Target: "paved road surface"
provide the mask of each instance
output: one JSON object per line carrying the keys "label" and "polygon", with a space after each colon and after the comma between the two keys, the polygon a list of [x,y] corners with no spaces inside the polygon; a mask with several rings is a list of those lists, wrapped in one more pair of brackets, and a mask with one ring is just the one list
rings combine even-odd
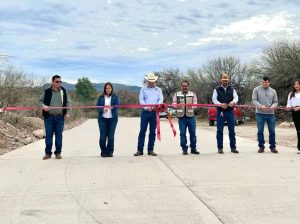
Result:
{"label": "paved road surface", "polygon": [[279,147],[280,153],[276,155],[271,153],[257,154],[256,142],[240,138],[236,139],[241,153],[237,155],[231,154],[228,147],[228,138],[225,136],[225,155],[216,154],[215,132],[198,130],[197,134],[201,155],[181,155],[178,136],[174,139],[166,120],[162,121],[162,141],[156,143],[157,158],[146,155],[139,157],[133,157],[136,147],[139,123],[138,118],[121,118],[117,127],[115,157],[111,158],[99,158],[98,139],[99,133],[96,120],[90,120],[78,127],[64,133],[63,160],[52,159],[45,161],[41,160],[44,153],[44,141],[36,142],[4,155],[0,156],[0,224],[15,223],[29,224],[56,223],[84,224],[101,223],[159,224],[204,223],[212,224],[217,223],[239,224],[268,223],[300,223],[300,155],[296,155],[295,149]]}

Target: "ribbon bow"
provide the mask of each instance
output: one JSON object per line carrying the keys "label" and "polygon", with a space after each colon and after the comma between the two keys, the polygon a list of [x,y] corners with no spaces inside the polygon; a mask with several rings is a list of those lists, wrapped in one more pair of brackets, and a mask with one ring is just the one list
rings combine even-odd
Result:
{"label": "ribbon bow", "polygon": [[169,115],[167,110],[168,108],[166,104],[159,104],[156,109],[156,115],[157,131],[157,137],[159,141],[161,141],[160,124],[160,120],[159,113],[161,112],[165,112],[167,113],[167,117],[170,125],[173,132],[174,138],[176,135],[176,131],[172,122]]}

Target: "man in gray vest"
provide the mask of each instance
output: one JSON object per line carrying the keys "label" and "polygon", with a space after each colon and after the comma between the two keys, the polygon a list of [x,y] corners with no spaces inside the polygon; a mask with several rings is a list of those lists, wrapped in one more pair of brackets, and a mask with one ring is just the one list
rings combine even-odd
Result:
{"label": "man in gray vest", "polygon": [[183,155],[187,155],[188,153],[187,139],[186,132],[187,128],[188,128],[190,136],[190,143],[191,153],[194,154],[199,154],[199,153],[196,148],[196,144],[197,140],[196,135],[196,121],[194,115],[194,108],[196,108],[192,106],[178,105],[177,107],[177,104],[197,104],[197,99],[196,94],[190,91],[189,90],[189,82],[185,80],[181,82],[181,91],[178,92],[174,95],[173,100],[173,104],[177,109],[177,116],[179,125],[180,133],[180,144],[182,148],[183,154]]}
{"label": "man in gray vest", "polygon": [[49,107],[66,107],[70,106],[70,98],[67,94],[66,90],[61,85],[61,77],[57,75],[52,77],[52,83],[51,87],[45,90],[39,100],[41,108],[42,106],[43,108],[44,124],[46,132],[45,144],[46,143],[44,160],[50,159],[52,154],[53,134],[55,134],[55,146],[56,150],[54,152],[56,159],[61,159],[62,143],[62,134],[64,126],[64,119],[69,117],[69,110],[65,109],[49,109]]}
{"label": "man in gray vest", "polygon": [[252,100],[254,105],[257,106],[256,111],[256,118],[258,131],[257,134],[258,144],[259,148],[258,153],[263,153],[265,148],[264,143],[265,145],[264,136],[264,126],[267,122],[269,133],[269,147],[272,153],[279,153],[276,149],[275,134],[275,130],[276,120],[273,108],[278,105],[277,93],[274,89],[270,87],[270,78],[266,76],[262,80],[262,85],[254,88],[252,95]]}

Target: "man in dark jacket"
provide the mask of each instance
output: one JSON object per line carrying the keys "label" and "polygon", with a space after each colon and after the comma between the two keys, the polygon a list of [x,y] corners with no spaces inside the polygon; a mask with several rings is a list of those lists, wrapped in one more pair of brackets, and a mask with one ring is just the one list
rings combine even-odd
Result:
{"label": "man in dark jacket", "polygon": [[53,134],[55,134],[55,146],[56,150],[54,152],[56,159],[61,159],[62,143],[62,134],[64,126],[64,119],[68,118],[70,110],[64,109],[51,109],[51,107],[66,107],[70,106],[71,101],[65,89],[61,85],[61,77],[57,75],[52,77],[52,83],[51,87],[45,90],[39,100],[41,108],[43,106],[43,111],[44,122],[46,133],[45,144],[46,142],[45,155],[42,160],[46,160],[51,158],[52,152],[53,138]]}
{"label": "man in dark jacket", "polygon": [[238,96],[234,88],[229,85],[229,76],[226,74],[221,74],[221,85],[214,90],[212,100],[214,104],[218,104],[217,111],[217,118],[216,116],[217,122],[217,145],[219,154],[223,154],[223,134],[224,124],[226,120],[227,122],[229,133],[230,147],[232,153],[240,153],[236,149],[236,142],[234,126],[234,106],[238,101]]}

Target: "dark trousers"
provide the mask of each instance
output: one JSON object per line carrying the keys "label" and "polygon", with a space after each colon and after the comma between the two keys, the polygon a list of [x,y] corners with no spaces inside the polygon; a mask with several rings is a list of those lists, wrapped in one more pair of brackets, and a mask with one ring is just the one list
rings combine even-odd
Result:
{"label": "dark trousers", "polygon": [[186,133],[187,129],[188,129],[190,137],[190,147],[192,151],[195,150],[196,150],[196,141],[197,143],[196,134],[196,122],[195,117],[179,117],[178,119],[180,134],[180,144],[182,148],[183,151],[187,151],[188,148],[187,143],[187,138]]}
{"label": "dark trousers", "polygon": [[217,110],[217,115],[216,119],[217,127],[217,134],[216,139],[217,137],[217,145],[218,149],[223,149],[223,136],[224,124],[226,120],[227,122],[229,134],[230,146],[231,149],[236,149],[235,127],[234,124],[234,111],[232,110],[224,110],[226,111]]}
{"label": "dark trousers", "polygon": [[140,130],[138,138],[138,142],[137,149],[138,151],[143,152],[145,137],[148,125],[149,123],[149,133],[148,148],[148,152],[150,152],[154,150],[154,146],[156,135],[155,131],[156,129],[156,112],[154,111],[149,112],[149,111],[142,109],[141,116],[140,126]]}
{"label": "dark trousers", "polygon": [[53,135],[55,134],[55,150],[54,154],[60,154],[62,150],[62,134],[64,127],[64,116],[62,115],[54,116],[50,115],[44,118],[44,124],[46,132],[46,136],[45,141],[46,144],[45,153],[49,155],[52,155]]}
{"label": "dark trousers", "polygon": [[298,141],[297,142],[297,147],[299,151],[300,149],[300,111],[292,111],[292,116],[294,123],[297,133],[297,137]]}
{"label": "dark trousers", "polygon": [[264,143],[265,145],[264,134],[264,127],[265,123],[267,123],[269,132],[269,145],[270,149],[275,149],[276,147],[275,135],[275,131],[276,121],[275,114],[266,114],[256,113],[257,129],[258,129],[257,136],[258,142],[258,146],[261,148],[265,148]]}
{"label": "dark trousers", "polygon": [[118,121],[118,117],[106,118],[102,117],[98,117],[98,124],[100,132],[99,147],[100,145],[101,155],[106,154],[110,154],[112,155],[114,151],[114,139],[115,131]]}

